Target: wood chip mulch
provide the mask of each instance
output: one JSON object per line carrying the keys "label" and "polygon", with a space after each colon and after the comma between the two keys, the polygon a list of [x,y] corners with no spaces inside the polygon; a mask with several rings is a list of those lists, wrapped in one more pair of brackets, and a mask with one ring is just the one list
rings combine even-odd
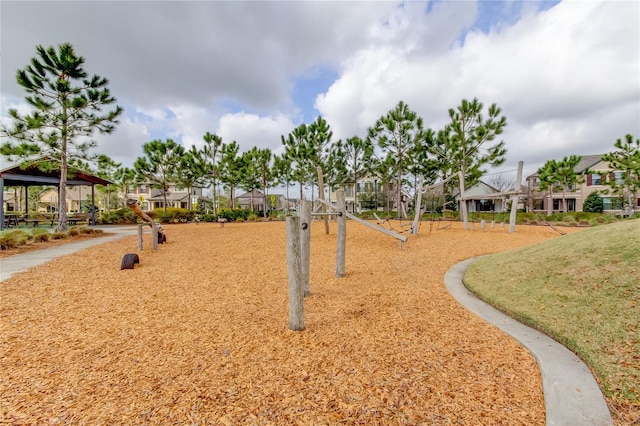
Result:
{"label": "wood chip mulch", "polygon": [[137,424],[184,425],[451,425],[544,425],[545,417],[540,372],[533,357],[513,339],[468,312],[449,295],[443,284],[444,273],[458,262],[474,256],[530,244],[560,236],[550,228],[519,226],[513,235],[504,228],[464,231],[459,223],[440,231],[423,221],[419,237],[410,236],[401,251],[397,240],[351,221],[347,225],[346,278],[335,278],[336,225],[332,223],[327,236],[322,222],[312,223],[311,254],[311,295],[305,299],[305,331],[289,331],[285,222],[166,225],[168,242],[153,252],[149,234],[134,270],[119,270],[124,253],[136,253],[138,239],[134,236],[93,247],[21,273],[0,284],[0,423],[37,425],[58,424],[89,425]]}

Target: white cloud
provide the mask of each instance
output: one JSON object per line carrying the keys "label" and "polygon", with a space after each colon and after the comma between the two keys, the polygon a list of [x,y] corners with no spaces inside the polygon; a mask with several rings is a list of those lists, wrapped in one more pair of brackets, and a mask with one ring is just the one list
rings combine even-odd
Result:
{"label": "white cloud", "polygon": [[640,133],[640,38],[636,19],[639,8],[638,3],[602,2],[566,2],[540,13],[528,13],[513,26],[503,26],[488,33],[470,31],[463,43],[441,54],[414,56],[411,51],[381,47],[373,47],[361,50],[343,63],[343,72],[327,92],[317,97],[316,106],[336,131],[336,135],[343,138],[354,134],[365,135],[367,127],[402,100],[423,117],[426,125],[438,130],[448,121],[447,110],[458,106],[461,100],[476,97],[486,105],[496,103],[502,108],[509,124],[503,136],[508,148],[508,168],[522,158],[536,164],[545,159],[572,154],[590,154],[604,152],[612,148],[613,142],[625,133]]}
{"label": "white cloud", "polygon": [[235,141],[239,144],[241,151],[246,151],[250,149],[254,146],[261,148],[269,148],[276,154],[281,154],[282,147],[281,140],[282,135],[287,136],[296,126],[289,117],[283,114],[279,114],[273,117],[263,117],[253,114],[244,113],[228,114],[221,117],[216,133],[228,142]]}
{"label": "white cloud", "polygon": [[333,128],[335,137],[365,136],[367,128],[402,100],[423,117],[426,125],[438,130],[448,121],[447,109],[458,106],[461,99],[477,97],[486,105],[497,102],[509,120],[503,137],[509,149],[506,167],[512,167],[520,159],[531,165],[552,157],[603,152],[626,133],[640,135],[640,55],[639,2],[595,1],[564,1],[540,13],[540,2],[507,2],[494,8],[502,15],[482,16],[485,5],[472,1],[446,2],[265,2],[171,1],[120,2],[58,1],[34,2],[3,2],[0,30],[3,39],[1,68],[2,116],[13,104],[25,108],[24,102],[14,101],[25,94],[15,83],[15,70],[28,64],[38,43],[47,46],[69,41],[86,60],[86,70],[109,78],[111,92],[126,109],[115,134],[97,137],[103,150],[128,166],[141,152],[141,145],[149,140],[171,138],[188,146],[202,146],[202,135],[208,131],[220,134],[226,143],[236,139],[244,151],[254,146],[280,149],[280,136],[289,134],[300,123],[300,118],[318,115],[298,108],[290,97],[297,78],[325,69],[338,76],[326,92],[316,94],[315,106]]}

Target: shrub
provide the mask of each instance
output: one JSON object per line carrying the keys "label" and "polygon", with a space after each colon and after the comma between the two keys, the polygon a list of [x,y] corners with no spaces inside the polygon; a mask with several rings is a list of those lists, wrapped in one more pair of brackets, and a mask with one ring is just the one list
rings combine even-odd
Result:
{"label": "shrub", "polygon": [[138,218],[133,211],[129,208],[124,208],[108,212],[102,212],[98,221],[99,223],[104,224],[123,224],[136,223],[138,220]]}
{"label": "shrub", "polygon": [[218,217],[225,218],[229,221],[236,221],[238,222],[247,220],[249,213],[252,213],[248,210],[236,208],[232,209],[226,208],[222,208],[218,210]]}
{"label": "shrub", "polygon": [[196,212],[192,210],[185,209],[179,208],[167,208],[166,211],[163,209],[155,209],[150,217],[155,220],[162,223],[183,223],[191,221],[195,218]]}
{"label": "shrub", "polygon": [[592,192],[585,200],[583,207],[583,212],[589,212],[602,213],[604,210],[604,205],[603,200],[600,196],[598,192]]}
{"label": "shrub", "polygon": [[0,248],[3,250],[20,246],[25,245],[29,238],[29,234],[22,230],[14,230],[7,233],[0,237]]}
{"label": "shrub", "polygon": [[201,214],[199,217],[201,222],[215,222],[217,219],[216,215],[212,214]]}
{"label": "shrub", "polygon": [[67,233],[61,232],[56,232],[58,231],[51,233],[51,239],[56,240],[63,239],[67,237]]}
{"label": "shrub", "polygon": [[37,233],[33,235],[32,236],[32,240],[37,243],[38,242],[46,242],[50,240],[51,236],[48,231],[44,230],[46,231],[43,233]]}
{"label": "shrub", "polygon": [[34,237],[41,234],[45,234],[49,235],[49,233],[47,229],[41,228],[33,228],[31,232],[32,237]]}
{"label": "shrub", "polygon": [[249,221],[254,222],[258,220],[258,216],[254,213],[250,213],[247,217],[247,221]]}
{"label": "shrub", "polygon": [[80,234],[80,231],[75,227],[71,227],[67,232],[68,236],[76,236]]}

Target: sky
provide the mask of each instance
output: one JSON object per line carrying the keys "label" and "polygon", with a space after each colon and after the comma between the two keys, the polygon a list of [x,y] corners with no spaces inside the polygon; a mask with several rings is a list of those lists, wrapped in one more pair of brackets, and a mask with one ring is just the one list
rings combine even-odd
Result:
{"label": "sky", "polygon": [[333,131],[333,140],[367,136],[367,129],[402,100],[423,118],[425,127],[438,131],[450,122],[448,110],[459,106],[462,100],[476,98],[486,106],[496,103],[508,120],[501,138],[507,147],[506,163],[488,173],[513,174],[519,160],[524,162],[524,175],[534,173],[545,161],[571,155],[592,155],[613,151],[615,141],[629,133],[640,139],[640,1],[630,1],[356,1],[0,1],[0,117],[5,121],[9,107],[26,113],[25,92],[15,81],[16,70],[27,67],[39,44],[49,48],[68,41],[85,61],[85,71],[107,78],[112,95],[125,110],[114,133],[97,136],[97,153],[105,153],[124,166],[132,166],[147,141],[173,139],[187,147],[202,147],[205,132],[217,133],[227,143],[237,141],[242,152],[255,146],[283,153],[281,137],[322,115]]}

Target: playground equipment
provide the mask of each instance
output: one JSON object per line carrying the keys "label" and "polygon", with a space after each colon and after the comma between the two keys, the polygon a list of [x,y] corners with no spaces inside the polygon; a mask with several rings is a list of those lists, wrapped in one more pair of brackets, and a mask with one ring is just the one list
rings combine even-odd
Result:
{"label": "playground equipment", "polygon": [[[148,225],[151,227],[152,241],[152,246],[153,250],[157,250],[159,242],[161,244],[166,242],[166,236],[162,231],[161,225],[153,221],[146,213],[141,210],[139,201],[131,198],[126,200],[126,205],[140,218],[146,223],[142,224],[138,224],[138,251],[142,251],[143,247],[143,225]],[[121,270],[126,269],[134,269],[134,265],[140,263],[139,256],[134,253],[128,253],[124,255],[121,264]]]}
{"label": "playground equipment", "polygon": [[123,258],[121,264],[121,270],[126,269],[134,269],[134,264],[138,264],[140,263],[138,255],[134,253],[127,253]]}
{"label": "playground equipment", "polygon": [[310,225],[312,216],[323,216],[327,218],[332,215],[337,217],[338,231],[336,258],[336,277],[343,277],[345,273],[346,241],[346,207],[344,191],[337,191],[337,206],[324,202],[337,211],[333,212],[312,212],[311,201],[301,200],[299,204],[299,217],[287,217],[286,227],[287,237],[287,260],[288,276],[290,329],[296,331],[304,330],[304,297],[311,295],[309,279],[310,253]]}
{"label": "playground equipment", "polygon": [[[128,198],[126,204],[131,210],[148,225],[151,227],[153,239],[153,249],[157,251],[157,243],[162,244],[166,242],[166,236],[164,233],[160,224],[153,221],[140,207],[140,202],[132,198]],[[138,250],[142,252],[142,228],[144,224],[138,224]]]}
{"label": "playground equipment", "polygon": [[336,216],[338,231],[336,257],[336,277],[345,277],[346,241],[346,219],[349,218],[370,228],[386,234],[400,240],[400,249],[402,249],[402,243],[407,241],[407,237],[368,222],[346,211],[345,195],[343,189],[336,192],[337,200],[335,205],[322,199],[317,200],[324,206],[329,208],[331,212],[313,212],[309,201],[301,200],[299,204],[299,216],[286,218],[287,250],[288,286],[289,294],[289,329],[296,331],[304,331],[304,297],[310,295],[309,273],[310,253],[310,230],[311,216]]}

